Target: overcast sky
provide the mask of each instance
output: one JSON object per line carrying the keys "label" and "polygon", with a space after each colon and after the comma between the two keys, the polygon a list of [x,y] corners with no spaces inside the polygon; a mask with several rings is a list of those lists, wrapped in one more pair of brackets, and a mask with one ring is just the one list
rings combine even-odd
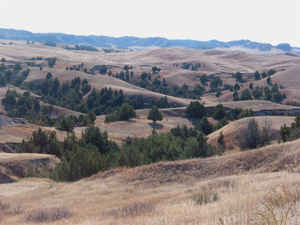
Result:
{"label": "overcast sky", "polygon": [[183,39],[208,40],[215,39],[223,41],[247,39],[275,44],[286,42],[296,46],[300,46],[300,14],[300,0],[146,0],[23,0],[0,0],[0,28],[7,28],[23,29],[35,32],[58,32],[87,35],[91,34],[117,36],[131,36],[148,37],[159,36],[174,39]]}

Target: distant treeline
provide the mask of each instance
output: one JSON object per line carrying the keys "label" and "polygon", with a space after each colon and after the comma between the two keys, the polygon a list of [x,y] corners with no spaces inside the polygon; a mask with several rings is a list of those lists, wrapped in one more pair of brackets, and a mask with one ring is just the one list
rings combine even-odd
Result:
{"label": "distant treeline", "polygon": [[118,37],[120,38],[105,36],[99,36],[91,35],[87,36],[66,34],[58,33],[47,33],[43,34],[39,33],[33,33],[28,31],[11,29],[0,29],[0,39],[11,40],[25,40],[33,42],[65,44],[72,45],[88,45],[106,48],[112,48],[113,45],[116,48],[127,49],[127,48],[139,46],[144,47],[150,47],[154,46],[161,47],[180,47],[200,49],[230,48],[233,47],[243,47],[249,49],[257,49],[263,51],[269,51],[275,48],[285,51],[289,51],[293,49],[289,44],[285,43],[280,44],[276,46],[271,45],[271,44],[255,42],[248,40],[241,40],[225,42],[215,40],[207,41],[185,40],[171,40],[164,38],[156,37],[158,38],[149,38],[127,37]]}

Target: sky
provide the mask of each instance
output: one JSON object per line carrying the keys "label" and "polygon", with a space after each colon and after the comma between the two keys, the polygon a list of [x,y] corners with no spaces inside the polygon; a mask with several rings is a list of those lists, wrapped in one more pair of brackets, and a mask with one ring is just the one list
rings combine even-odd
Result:
{"label": "sky", "polygon": [[40,33],[55,32],[85,35],[105,35],[117,37],[124,36],[153,37],[165,37],[171,39],[189,39],[205,41],[215,39],[223,41],[246,39],[274,44],[287,43],[300,47],[300,0],[175,0],[53,0],[1,0],[0,7],[0,28],[7,28],[22,29]]}

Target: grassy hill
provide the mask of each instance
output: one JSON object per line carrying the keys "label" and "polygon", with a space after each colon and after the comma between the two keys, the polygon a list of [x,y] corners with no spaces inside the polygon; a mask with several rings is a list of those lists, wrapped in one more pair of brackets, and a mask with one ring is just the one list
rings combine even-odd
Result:
{"label": "grassy hill", "polygon": [[208,143],[215,145],[217,144],[217,140],[221,133],[223,133],[226,146],[230,149],[234,149],[239,148],[239,139],[243,137],[241,137],[241,132],[246,129],[250,120],[253,119],[257,122],[260,128],[267,126],[270,130],[272,136],[272,140],[278,140],[280,136],[280,129],[285,123],[288,127],[289,126],[294,122],[294,117],[271,116],[263,116],[259,117],[251,117],[245,118],[238,120],[232,122],[220,129],[208,135]]}
{"label": "grassy hill", "polygon": [[[113,223],[146,225],[150,223],[159,225],[168,224],[215,224],[220,218],[225,221],[229,219],[236,222],[230,224],[253,224],[246,220],[249,216],[256,219],[260,209],[266,213],[264,208],[260,208],[263,200],[267,198],[274,201],[279,198],[283,199],[286,203],[299,202],[299,178],[296,171],[299,165],[299,140],[284,144],[276,144],[262,149],[225,156],[212,158],[160,163],[131,169],[119,169],[102,173],[75,183],[54,183],[48,180],[26,179],[16,183],[2,185],[1,200],[11,207],[5,211],[2,217],[4,223],[29,224],[36,213],[45,212],[50,219],[50,224],[109,224]],[[57,210],[66,218],[60,221],[51,221],[54,217],[53,210]],[[205,203],[200,200],[203,195],[212,196],[216,196],[212,203]],[[289,217],[290,225],[295,220],[299,219],[297,213]],[[9,210],[17,208],[21,209],[9,214]],[[295,204],[295,211],[299,204]],[[84,204],[84,209],[80,206]]]}

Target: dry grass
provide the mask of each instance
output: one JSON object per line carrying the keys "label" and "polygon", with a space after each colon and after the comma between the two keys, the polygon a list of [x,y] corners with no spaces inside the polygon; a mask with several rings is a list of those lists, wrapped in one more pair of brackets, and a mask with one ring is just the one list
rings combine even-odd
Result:
{"label": "dry grass", "polygon": [[[68,224],[89,225],[110,225],[114,224],[131,225],[167,225],[180,224],[191,225],[202,224],[207,225],[218,224],[220,217],[225,225],[252,225],[260,219],[258,213],[267,213],[263,203],[267,201],[272,203],[276,212],[280,212],[280,208],[288,206],[292,201],[295,206],[289,215],[288,225],[298,225],[299,215],[295,210],[299,210],[299,196],[300,178],[297,172],[288,168],[298,167],[299,141],[271,146],[258,150],[208,159],[199,159],[155,164],[132,169],[121,169],[110,171],[73,183],[57,183],[36,179],[25,180],[15,183],[2,185],[2,195],[10,202],[19,202],[30,213],[45,206],[63,205],[75,214],[70,218],[48,223],[55,225]],[[19,216],[5,215],[4,222],[8,224],[30,224]],[[206,195],[200,197],[200,203],[211,202],[208,204],[197,204],[192,197],[196,195]],[[213,194],[217,193],[217,202]],[[273,172],[287,170],[286,172]]]}

